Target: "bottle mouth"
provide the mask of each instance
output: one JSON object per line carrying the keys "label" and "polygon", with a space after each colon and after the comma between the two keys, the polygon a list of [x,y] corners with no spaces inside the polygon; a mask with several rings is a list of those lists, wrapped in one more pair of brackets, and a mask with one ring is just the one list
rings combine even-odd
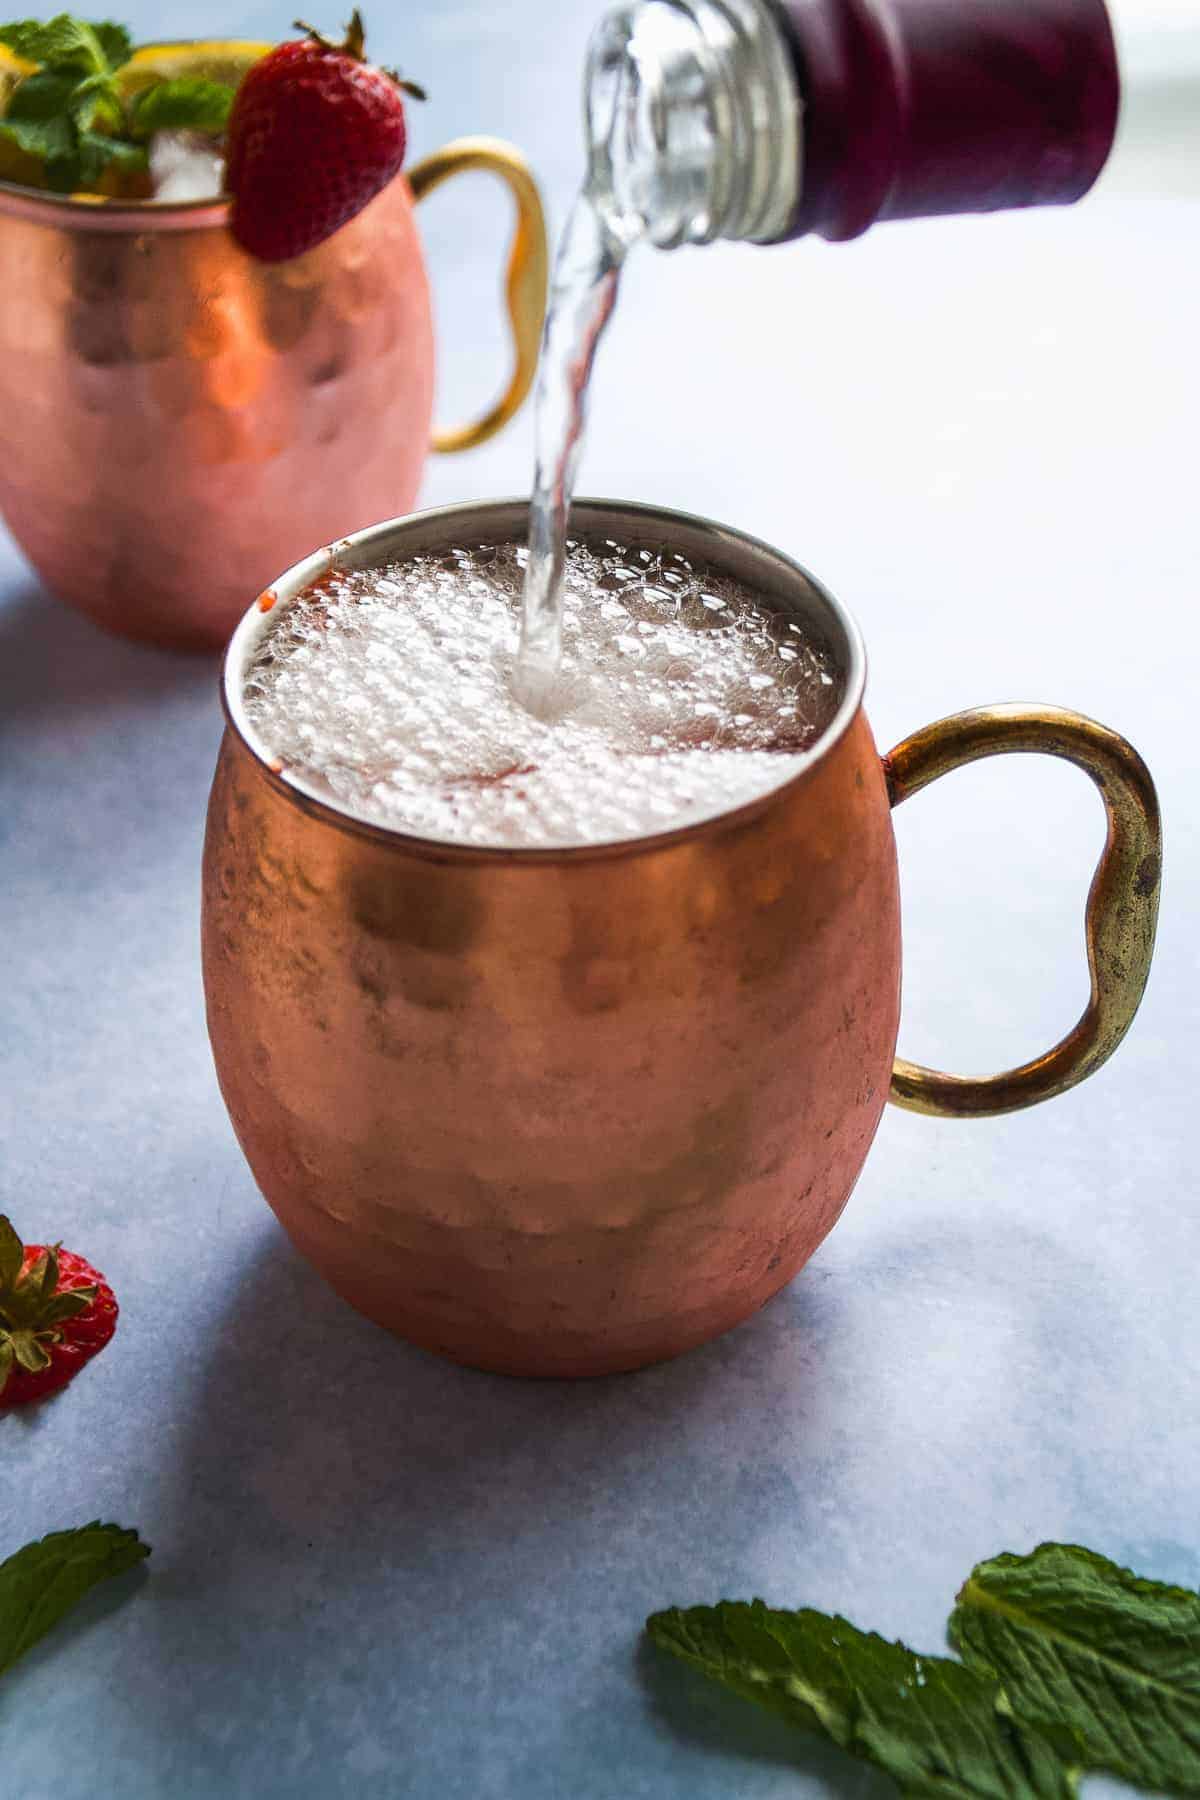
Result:
{"label": "bottle mouth", "polygon": [[608,13],[596,28],[589,48],[585,84],[589,192],[614,234],[628,245],[643,237],[662,249],[724,237],[768,242],[785,235],[797,201],[800,151],[799,104],[786,43],[769,7],[760,0],[643,0]]}
{"label": "bottle mouth", "polygon": [[703,40],[689,14],[665,0],[645,0],[640,4],[612,12],[599,23],[589,49],[585,89],[589,190],[615,234],[628,244],[645,237],[661,248],[710,241],[718,232],[723,206],[716,175],[717,123],[709,96],[710,78],[702,62]]}

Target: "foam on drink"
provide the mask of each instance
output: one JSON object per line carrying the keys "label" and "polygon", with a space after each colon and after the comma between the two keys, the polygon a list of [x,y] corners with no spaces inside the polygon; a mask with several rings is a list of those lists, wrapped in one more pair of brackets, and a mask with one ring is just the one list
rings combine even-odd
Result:
{"label": "foam on drink", "polygon": [[667,550],[635,549],[610,541],[566,548],[562,669],[537,716],[524,708],[513,691],[526,551],[512,544],[463,546],[366,570],[331,574],[278,613],[247,674],[244,697],[249,721],[282,765],[361,818],[411,833],[479,845],[536,847],[605,842],[650,834],[738,805],[785,779],[836,709],[838,689],[831,658],[794,620],[758,607],[750,591]]}

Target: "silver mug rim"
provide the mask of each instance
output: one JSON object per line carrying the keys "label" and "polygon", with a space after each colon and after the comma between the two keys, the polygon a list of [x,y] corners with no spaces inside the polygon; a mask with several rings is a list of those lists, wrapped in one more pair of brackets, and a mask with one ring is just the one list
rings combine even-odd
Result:
{"label": "silver mug rim", "polygon": [[478,533],[485,541],[526,537],[528,498],[465,501],[419,511],[363,528],[314,552],[291,567],[265,590],[273,599],[265,611],[257,595],[231,635],[223,657],[219,694],[227,727],[257,764],[260,774],[302,811],[341,831],[439,861],[540,865],[646,854],[691,840],[715,826],[746,822],[807,780],[845,736],[862,707],[866,681],[866,654],[861,632],[849,611],[804,565],[760,538],[707,517],[660,505],[585,496],[572,501],[572,520],[581,536],[629,534],[630,524],[651,539],[681,530],[712,548],[711,560],[724,569],[739,561],[772,567],[794,592],[801,591],[835,629],[823,632],[837,659],[844,687],[834,715],[812,745],[798,755],[794,773],[737,807],[717,809],[688,819],[687,823],[645,836],[558,846],[475,845],[408,832],[357,816],[308,784],[302,776],[275,767],[271,753],[246,716],[242,692],[248,662],[283,610],[314,582],[336,569],[348,572],[384,562],[416,535],[450,543]]}

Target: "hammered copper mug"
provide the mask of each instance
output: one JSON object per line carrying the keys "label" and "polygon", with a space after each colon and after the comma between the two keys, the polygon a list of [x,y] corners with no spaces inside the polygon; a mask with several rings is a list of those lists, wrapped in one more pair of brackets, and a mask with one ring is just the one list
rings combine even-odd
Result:
{"label": "hammered copper mug", "polygon": [[[800,566],[751,537],[668,510],[589,500],[573,508],[574,535],[675,550],[738,578],[824,643],[839,670],[841,704],[795,774],[744,807],[644,839],[562,850],[476,849],[360,823],[270,760],[242,708],[243,673],[273,615],[252,609],[228,648],[223,689],[227,726],[210,799],[203,876],[203,955],[209,1029],[222,1093],[257,1182],[298,1247],[350,1303],[403,1337],[465,1363],[523,1375],[591,1375],[631,1369],[688,1349],[744,1320],[794,1276],[837,1220],[863,1164],[887,1098],[924,1113],[961,1116],[1009,1111],[1058,1094],[1102,1065],[1132,1022],[1149,970],[1157,912],[1161,836],[1153,782],[1135,750],[1106,727],[1058,708],[1007,705],[967,712],[926,728],[880,760],[863,710],[864,656],[857,628],[841,606]],[[965,1080],[894,1059],[900,996],[900,918],[891,809],[950,768],[1005,752],[1042,752],[1075,762],[1098,787],[1109,822],[1085,917],[1092,997],[1077,1027],[1043,1057],[1002,1075]],[[379,527],[336,547],[336,566],[349,569],[446,546],[523,536],[528,507],[516,502],[450,507]],[[330,567],[325,550],[273,584],[280,607]]]}
{"label": "hammered copper mug", "polygon": [[254,590],[317,542],[408,510],[415,499],[430,440],[435,369],[429,285],[412,203],[457,172],[488,170],[509,186],[518,210],[505,284],[516,358],[502,397],[472,424],[434,435],[435,450],[465,450],[498,430],[520,405],[533,379],[547,282],[546,234],[537,188],[523,158],[505,143],[475,137],[457,141],[411,168],[327,242],[292,262],[264,265],[245,256],[228,233],[226,202],[97,201],[0,184],[0,515],[49,590],[111,631],[163,644],[199,648],[223,645]]}

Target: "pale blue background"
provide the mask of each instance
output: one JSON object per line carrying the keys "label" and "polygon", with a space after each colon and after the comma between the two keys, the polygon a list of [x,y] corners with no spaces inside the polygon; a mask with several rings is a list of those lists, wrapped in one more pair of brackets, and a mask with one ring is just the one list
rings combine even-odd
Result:
{"label": "pale blue background", "polygon": [[[110,1274],[124,1309],[116,1342],[59,1403],[0,1424],[0,1554],[47,1530],[100,1516],[139,1526],[155,1548],[147,1577],[114,1587],[0,1685],[0,1766],[5,1800],[379,1795],[428,1800],[698,1800],[885,1793],[883,1783],[643,1654],[639,1626],[656,1606],[735,1595],[828,1607],[935,1651],[956,1587],[976,1558],[1054,1537],[1085,1541],[1152,1574],[1200,1585],[1197,1162],[1197,456],[1200,205],[1098,198],[1071,214],[882,229],[857,247],[738,248],[640,258],[604,356],[583,488],[708,511],[800,553],[858,613],[871,648],[871,708],[881,743],[964,704],[1011,698],[1062,700],[1121,727],[1143,750],[1161,782],[1169,849],[1157,975],[1126,1048],[1089,1086],[1029,1116],[957,1126],[890,1113],[846,1219],[794,1287],[737,1334],[668,1368],[587,1386],[521,1385],[454,1369],[392,1341],[345,1309],[293,1255],[254,1189],[221,1108],[205,1041],[197,961],[198,868],[204,800],[219,737],[214,667],[110,642],[43,595],[13,549],[0,551],[0,1197],[29,1236],[60,1234]],[[1082,776],[1029,759],[960,774],[900,820],[908,947],[904,1050],[968,1070],[1023,1059],[1071,1023],[1085,996],[1080,920],[1101,814]],[[536,162],[559,221],[578,170],[577,78],[590,4],[444,4],[375,11],[375,49],[429,84],[414,151],[470,129],[515,136]],[[499,382],[504,354],[494,314],[501,216],[482,178],[422,214],[444,333],[443,410],[459,414]],[[428,500],[521,491],[530,463],[528,418],[492,448],[430,469]],[[291,12],[248,4],[148,6],[124,9],[144,31],[282,31]]]}

